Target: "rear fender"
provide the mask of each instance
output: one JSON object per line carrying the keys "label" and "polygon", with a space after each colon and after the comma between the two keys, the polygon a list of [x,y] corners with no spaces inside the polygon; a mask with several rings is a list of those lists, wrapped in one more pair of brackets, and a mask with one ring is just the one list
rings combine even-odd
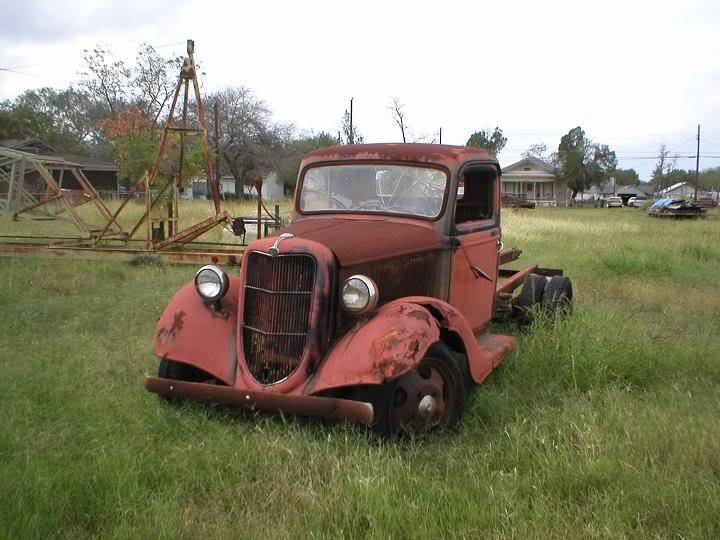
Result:
{"label": "rear fender", "polygon": [[189,282],[180,289],[171,300],[157,323],[155,338],[155,354],[160,358],[183,362],[206,372],[229,385],[234,384],[237,365],[236,335],[239,280],[236,276],[229,276],[229,288],[221,303],[221,307],[218,311],[211,305],[206,304],[197,293],[193,282]]}

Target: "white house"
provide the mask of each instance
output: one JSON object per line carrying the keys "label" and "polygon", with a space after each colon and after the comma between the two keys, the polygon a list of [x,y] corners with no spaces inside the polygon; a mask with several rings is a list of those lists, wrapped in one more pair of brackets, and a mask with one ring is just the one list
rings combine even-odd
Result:
{"label": "white house", "polygon": [[[679,182],[661,190],[658,194],[658,198],[691,198],[695,196],[695,185],[685,182]],[[701,189],[698,189],[698,197],[706,197],[708,196],[707,192]]]}
{"label": "white house", "polygon": [[504,192],[510,195],[523,197],[530,201],[535,202],[536,206],[556,206],[565,202],[565,189],[559,185],[554,175],[552,165],[538,158],[529,157],[506,167],[502,170],[502,187]]}
{"label": "white house", "polygon": [[[284,198],[284,187],[282,182],[274,171],[263,178],[262,193],[263,199],[267,201],[279,200]],[[224,175],[219,180],[221,197],[235,196],[235,178],[231,175]],[[192,196],[196,198],[206,196],[208,192],[207,180],[195,180],[192,184]],[[245,184],[243,194],[247,197],[256,197],[257,193],[255,187],[250,184]]]}

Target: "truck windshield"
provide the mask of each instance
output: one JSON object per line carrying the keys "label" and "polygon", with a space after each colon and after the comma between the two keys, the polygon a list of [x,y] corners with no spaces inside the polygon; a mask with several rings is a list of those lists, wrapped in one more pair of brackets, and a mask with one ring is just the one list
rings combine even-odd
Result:
{"label": "truck windshield", "polygon": [[356,211],[386,213],[409,214],[433,218],[438,216],[441,211],[447,183],[447,174],[440,170],[426,167],[383,164],[354,164],[342,165],[319,166],[309,169],[305,174],[302,184],[299,202],[301,211],[313,212],[332,211]]}

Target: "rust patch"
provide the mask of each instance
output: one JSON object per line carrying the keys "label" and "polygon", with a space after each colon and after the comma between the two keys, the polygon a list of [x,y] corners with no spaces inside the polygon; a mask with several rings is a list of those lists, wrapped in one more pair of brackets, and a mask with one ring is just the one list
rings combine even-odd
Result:
{"label": "rust patch", "polygon": [[186,312],[182,310],[174,314],[172,324],[170,328],[168,329],[164,327],[160,328],[157,333],[156,338],[162,341],[169,341],[175,338],[182,329],[184,325],[184,320],[186,316]]}
{"label": "rust patch", "polygon": [[371,348],[371,354],[374,359],[375,369],[381,376],[383,380],[391,379],[411,369],[420,361],[419,354],[429,346],[427,332],[420,330],[411,330],[392,327],[383,335],[374,341]]}

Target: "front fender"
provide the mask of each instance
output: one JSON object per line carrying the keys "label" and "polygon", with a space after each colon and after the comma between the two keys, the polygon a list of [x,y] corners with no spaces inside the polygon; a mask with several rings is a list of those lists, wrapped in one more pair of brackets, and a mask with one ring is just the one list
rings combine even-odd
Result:
{"label": "front fender", "polygon": [[426,308],[414,303],[400,300],[382,306],[373,317],[355,326],[337,341],[306,386],[305,394],[314,394],[334,388],[359,385],[376,385],[395,378],[412,369],[421,361],[429,347],[440,338],[440,327],[437,321]]}
{"label": "front fender", "polygon": [[236,333],[239,280],[236,276],[229,276],[229,288],[221,303],[221,310],[216,310],[210,305],[205,304],[197,293],[193,282],[186,283],[172,298],[157,323],[155,338],[155,353],[158,357],[182,362],[200,369],[229,385],[234,384],[237,365]]}

